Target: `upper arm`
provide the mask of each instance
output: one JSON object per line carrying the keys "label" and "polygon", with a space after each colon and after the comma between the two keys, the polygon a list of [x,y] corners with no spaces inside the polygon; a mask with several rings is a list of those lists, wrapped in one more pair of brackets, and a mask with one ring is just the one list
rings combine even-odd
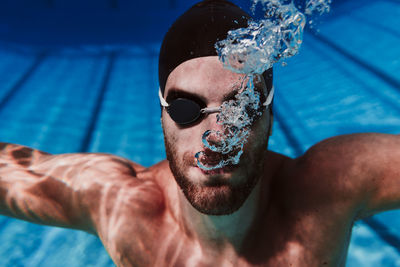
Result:
{"label": "upper arm", "polygon": [[363,218],[385,210],[400,208],[400,136],[384,134],[354,134],[331,138],[318,144],[313,147],[303,156],[306,160],[308,168],[314,170],[307,173],[314,173],[316,177],[320,174],[328,179],[324,181],[318,181],[320,184],[326,182],[326,188],[325,192],[327,197],[331,196],[332,200],[346,205],[354,211],[357,218]]}
{"label": "upper arm", "polygon": [[141,167],[121,158],[104,154],[72,154],[52,155],[20,146],[0,143],[0,212],[5,215],[37,223],[79,229],[95,233],[91,215],[91,206],[101,198],[102,190],[107,183],[113,183],[117,180],[128,180],[133,178]]}
{"label": "upper arm", "polygon": [[360,217],[366,217],[382,211],[400,208],[400,135],[375,134],[371,134],[361,137],[365,147],[365,155],[360,159],[361,163],[360,166],[362,175],[359,179],[364,183],[359,187],[365,192],[365,205],[360,213]]}

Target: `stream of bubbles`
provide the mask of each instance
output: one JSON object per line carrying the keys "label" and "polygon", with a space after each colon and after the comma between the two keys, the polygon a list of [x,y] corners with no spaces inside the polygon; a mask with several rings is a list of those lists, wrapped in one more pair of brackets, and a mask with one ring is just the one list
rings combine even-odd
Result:
{"label": "stream of bubbles", "polygon": [[207,130],[201,138],[205,149],[196,153],[197,165],[204,170],[211,170],[221,168],[225,166],[238,164],[243,153],[243,148],[249,136],[252,124],[262,113],[269,103],[260,103],[260,96],[253,86],[260,78],[262,73],[270,68],[276,63],[297,54],[303,41],[303,32],[306,22],[306,17],[316,13],[320,15],[330,10],[331,0],[310,0],[306,1],[304,13],[300,12],[293,3],[282,0],[254,0],[251,9],[254,14],[256,7],[260,6],[265,17],[257,21],[253,20],[248,22],[248,27],[229,31],[226,39],[216,43],[215,46],[220,60],[226,68],[236,73],[246,74],[235,88],[240,87],[234,99],[222,103],[221,109],[217,117],[217,123],[223,126],[221,131]]}

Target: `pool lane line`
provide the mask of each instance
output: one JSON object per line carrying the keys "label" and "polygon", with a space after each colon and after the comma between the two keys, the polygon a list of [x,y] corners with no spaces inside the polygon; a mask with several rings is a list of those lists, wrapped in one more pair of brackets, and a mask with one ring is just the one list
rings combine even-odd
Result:
{"label": "pool lane line", "polygon": [[105,92],[107,91],[109,83],[112,70],[113,70],[116,56],[117,52],[111,52],[108,56],[108,62],[103,78],[98,96],[94,107],[92,113],[85,135],[80,147],[79,152],[89,152],[89,150],[93,136],[94,131],[96,128],[97,123],[104,99]]}
{"label": "pool lane line", "polygon": [[400,254],[400,238],[393,234],[388,227],[383,224],[376,219],[372,217],[364,219],[363,218],[363,222],[369,226],[371,228],[378,234],[381,239],[390,245]]}
{"label": "pool lane line", "polygon": [[[313,51],[324,60],[331,63],[336,67],[338,71],[345,75],[347,79],[357,84],[359,89],[361,89],[366,93],[380,100],[384,104],[397,112],[399,109],[399,102],[391,96],[384,93],[385,90],[376,90],[376,86],[371,86],[366,79],[362,79],[361,75],[366,72],[355,74],[346,67],[348,64],[354,65],[353,61],[350,60],[334,50],[332,51],[329,47],[327,51],[327,47],[322,43],[314,42],[313,43],[314,37],[311,38],[307,44]],[[389,85],[385,91],[389,90],[399,96],[399,92]],[[377,78],[380,84],[383,83],[383,85],[388,86],[381,79]],[[357,68],[358,64],[355,64],[355,68]]]}
{"label": "pool lane line", "polygon": [[367,24],[367,25],[376,29],[380,31],[382,31],[391,35],[396,38],[400,39],[400,32],[395,31],[395,30],[388,27],[384,25],[380,24],[377,23],[371,20],[368,20],[369,17],[366,18],[361,16],[355,15],[351,15],[353,16],[349,16],[348,19],[355,21],[358,23],[363,24]]}
{"label": "pool lane line", "polygon": [[321,42],[335,50],[364,69],[368,71],[382,80],[391,86],[398,90],[400,90],[400,80],[398,80],[385,73],[385,72],[379,69],[359,58],[350,53],[341,47],[337,45],[331,41],[327,38],[319,34],[314,31],[308,29],[307,32],[308,32],[314,36],[317,40]]}
{"label": "pool lane line", "polygon": [[[400,2],[397,0],[385,0],[385,2],[389,2],[394,4],[398,6],[400,5]],[[397,8],[395,7],[394,7],[392,8]]]}
{"label": "pool lane line", "polygon": [[36,58],[32,64],[18,80],[14,84],[0,101],[0,110],[3,109],[6,104],[18,91],[32,75],[39,66],[44,60],[47,55],[47,52],[40,52],[36,57]]}
{"label": "pool lane line", "polygon": [[[284,114],[282,114],[280,109],[286,107],[284,106],[288,106],[288,104],[283,98],[285,97],[282,95],[278,94],[274,93],[278,98],[273,102],[275,102],[273,108],[273,114],[279,124],[280,128],[281,127],[285,137],[291,147],[294,151],[296,157],[300,156],[304,153],[304,149],[302,144],[296,137],[289,124],[284,118]],[[277,91],[280,89],[278,88],[275,90]],[[305,134],[307,134],[306,131]]]}
{"label": "pool lane line", "polygon": [[[361,220],[367,225],[379,236],[381,240],[387,244],[392,247],[400,254],[400,238],[391,232],[388,227],[381,223],[377,219],[370,217],[365,219]],[[274,116],[282,129],[285,137],[290,145],[291,145],[295,152],[296,156],[300,156],[304,154],[304,151],[301,144],[297,139],[295,135],[290,130],[290,126],[283,120],[283,116],[280,113],[279,109],[274,108]]]}

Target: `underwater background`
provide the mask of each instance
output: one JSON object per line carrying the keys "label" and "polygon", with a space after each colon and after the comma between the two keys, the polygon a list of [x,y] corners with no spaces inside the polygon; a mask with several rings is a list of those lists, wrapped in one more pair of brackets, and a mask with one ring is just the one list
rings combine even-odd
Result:
{"label": "underwater background", "polygon": [[[104,152],[119,155],[148,167],[166,157],[160,123],[160,108],[157,97],[158,83],[158,52],[163,36],[173,21],[196,1],[180,0],[133,1],[123,0],[0,0],[0,141],[25,145],[51,153]],[[286,66],[275,65],[274,81],[276,92],[274,103],[275,122],[269,148],[274,151],[293,157],[299,156],[315,143],[335,135],[361,132],[400,133],[400,0],[359,0],[333,1],[330,13],[315,19],[313,28],[306,27],[303,44],[298,55],[286,61]],[[99,240],[94,236],[78,231],[37,225],[1,216],[0,221],[0,266],[114,266]],[[400,266],[400,211],[390,211],[354,224],[346,266]],[[250,1],[232,1],[249,11]],[[295,1],[299,7],[302,1]]]}

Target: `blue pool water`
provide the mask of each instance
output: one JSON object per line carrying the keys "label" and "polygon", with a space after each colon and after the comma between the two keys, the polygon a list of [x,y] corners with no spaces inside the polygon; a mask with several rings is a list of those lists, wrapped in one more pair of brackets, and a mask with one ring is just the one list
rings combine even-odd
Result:
{"label": "blue pool water", "polygon": [[[51,47],[37,46],[15,39],[8,43],[6,38],[1,38],[0,53],[0,141],[28,145],[51,153],[90,152],[107,152],[128,158],[146,166],[152,165],[165,157],[157,92],[158,87],[157,70],[159,40],[150,39],[115,49],[102,45],[75,45]],[[319,25],[319,34],[307,29],[304,39],[304,44],[299,55],[287,61],[287,67],[276,66],[275,73],[276,96],[274,105],[275,123],[269,149],[294,157],[299,155],[318,141],[334,135],[362,132],[400,133],[400,40],[400,2],[392,0],[376,1],[346,1],[335,6],[333,10]],[[36,225],[0,216],[0,266],[114,266],[98,239],[83,232]],[[372,219],[358,222],[354,225],[347,263],[347,267],[366,266],[400,266],[400,210],[375,215]],[[0,20],[0,37],[8,31],[9,36],[13,36]]]}

